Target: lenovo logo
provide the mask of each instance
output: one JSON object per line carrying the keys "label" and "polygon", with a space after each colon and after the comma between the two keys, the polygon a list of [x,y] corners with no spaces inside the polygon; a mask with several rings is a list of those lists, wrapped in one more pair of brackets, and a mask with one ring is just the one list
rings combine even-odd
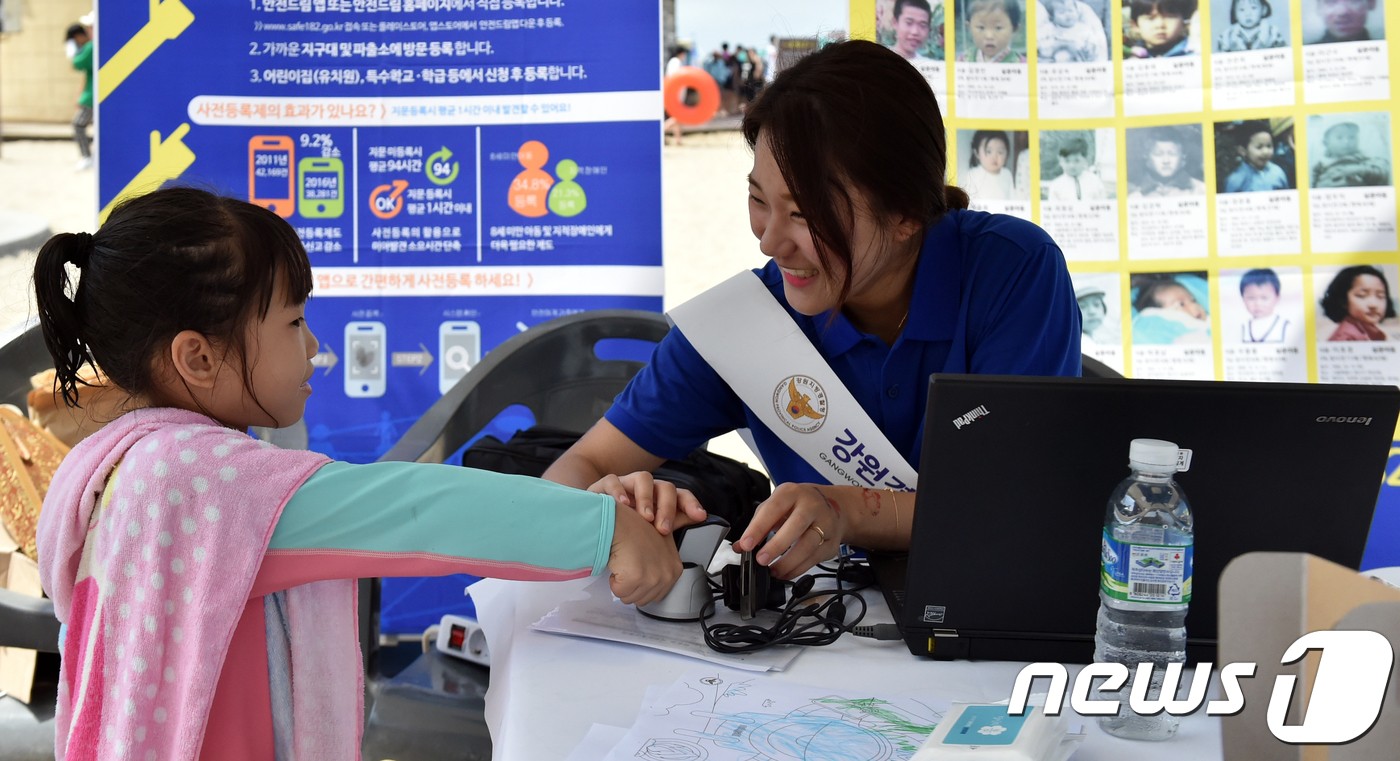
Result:
{"label": "lenovo logo", "polygon": [[1359,424],[1366,426],[1370,425],[1372,421],[1372,417],[1344,416],[1319,416],[1315,418],[1315,422],[1322,423]]}

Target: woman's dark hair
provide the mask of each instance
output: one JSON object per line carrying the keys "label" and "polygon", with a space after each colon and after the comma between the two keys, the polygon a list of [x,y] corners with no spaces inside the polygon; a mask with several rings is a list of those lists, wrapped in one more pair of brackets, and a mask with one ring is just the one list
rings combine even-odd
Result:
{"label": "woman's dark hair", "polygon": [[1357,278],[1364,275],[1370,275],[1379,279],[1385,287],[1386,295],[1386,311],[1383,319],[1395,318],[1397,313],[1388,282],[1382,271],[1375,267],[1368,265],[1357,265],[1342,268],[1329,284],[1320,302],[1321,307],[1325,315],[1334,322],[1341,323],[1348,317],[1348,293]]}
{"label": "woman's dark hair", "polygon": [[874,42],[854,40],[831,44],[784,69],[745,111],[741,130],[751,150],[763,135],[796,205],[807,222],[819,260],[828,272],[844,269],[839,299],[842,303],[850,292],[852,255],[850,235],[856,214],[849,185],[862,192],[873,213],[921,220],[926,231],[951,209],[968,208],[968,196],[960,189],[945,184],[947,154],[945,132],[938,104],[925,78],[900,55]]}
{"label": "woman's dark hair", "polygon": [[1007,163],[1011,163],[1011,142],[1006,132],[999,130],[976,130],[973,135],[970,144],[969,167],[974,168],[980,166],[979,160],[975,154],[988,142],[992,140],[1001,140],[1006,147],[1008,156]]}
{"label": "woman's dark hair", "polygon": [[[88,363],[131,396],[152,396],[156,390],[154,377],[173,337],[184,330],[197,330],[217,346],[226,347],[242,364],[244,388],[253,396],[245,339],[248,323],[266,316],[275,296],[293,303],[305,302],[313,285],[308,257],[293,228],[275,213],[253,204],[188,187],[172,187],[121,202],[96,233],[65,233],[52,236],[38,252],[33,276],[41,329],[58,374],[55,383],[68,406],[78,407],[79,369]],[[285,278],[286,293],[276,293],[278,274]],[[72,263],[79,273],[75,283],[67,266]]]}
{"label": "woman's dark hair", "polygon": [[[1260,21],[1270,17],[1273,12],[1268,0],[1255,0],[1261,9]],[[1236,9],[1239,0],[1231,0],[1229,18],[1230,24],[1238,24]]]}

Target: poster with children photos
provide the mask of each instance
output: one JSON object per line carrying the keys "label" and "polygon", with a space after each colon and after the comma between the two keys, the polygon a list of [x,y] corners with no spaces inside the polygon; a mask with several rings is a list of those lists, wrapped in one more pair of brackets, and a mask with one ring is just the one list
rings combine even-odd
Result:
{"label": "poster with children photos", "polygon": [[1211,35],[1211,96],[1217,109],[1226,106],[1233,109],[1291,106],[1295,101],[1293,50],[1291,46],[1290,6],[1288,0],[1214,0],[1210,3]]}
{"label": "poster with children photos", "polygon": [[1302,248],[1301,199],[1296,186],[1296,160],[1293,118],[1288,116],[1219,122],[1213,124],[1216,177],[1216,238],[1219,254],[1229,256],[1301,254]]}
{"label": "poster with children photos", "polygon": [[1301,0],[1304,74],[1303,86],[1304,100],[1310,104],[1334,103],[1363,100],[1388,100],[1391,96],[1388,42],[1385,38],[1385,3],[1374,0]]}
{"label": "poster with children photos", "polygon": [[954,64],[955,110],[962,119],[1025,119],[1030,117],[1029,73],[1027,51],[1027,0],[953,0],[950,4],[957,14],[956,57]]}
{"label": "poster with children photos", "polygon": [[1045,0],[1035,3],[1035,45],[1038,57],[1037,72],[1037,98],[1040,119],[1110,118],[1115,114],[1115,83],[1110,45],[1110,4],[1104,0]]}
{"label": "poster with children photos", "polygon": [[971,209],[1011,215],[1031,220],[1031,209],[1029,185],[1030,171],[1030,156],[1027,132],[990,129],[958,130],[955,156],[964,158],[958,165],[957,184],[969,194]]}
{"label": "poster with children photos", "polygon": [[1400,374],[1400,327],[1394,290],[1400,268],[1390,263],[1372,263],[1333,267],[1316,267],[1313,272],[1314,301],[1316,305],[1316,347],[1320,381],[1336,383],[1393,383]]}
{"label": "poster with children photos", "polygon": [[1305,343],[1305,299],[1302,270],[1298,267],[1258,267],[1260,268],[1222,270],[1219,281],[1220,322],[1224,380],[1242,381],[1303,382],[1307,380],[1307,355]]}
{"label": "poster with children photos", "polygon": [[[1117,338],[1096,329],[1082,339],[1086,355],[1103,360],[1117,355],[1125,376],[1321,382],[1366,380],[1400,384],[1400,366],[1386,360],[1400,340],[1328,341],[1337,326],[1320,312],[1321,289],[1338,271],[1350,265],[1400,266],[1394,170],[1397,126],[1389,83],[1400,60],[1388,52],[1385,3],[1355,0],[1025,0],[1008,12],[1006,3],[950,0],[929,6],[944,32],[937,42],[948,77],[943,109],[950,180],[970,191],[973,208],[1026,216],[1056,240],[1078,288],[1101,288]],[[1250,271],[1270,269],[1279,279],[1277,314],[1287,314],[1288,338],[1283,343],[1244,340],[1249,314],[1240,286]],[[1202,314],[1182,321],[1150,303],[1134,308],[1135,283],[1175,276],[1183,277]],[[1031,68],[1026,92],[976,81],[974,64],[1016,67],[1023,61]],[[894,0],[852,3],[852,34],[862,36],[857,14],[874,19],[877,5],[894,11]],[[1005,18],[1002,37],[977,37],[969,24],[976,11],[980,21]],[[978,134],[998,149],[985,167],[972,148]],[[1156,324],[1186,329],[1166,343]]]}
{"label": "poster with children photos", "polygon": [[1308,142],[1312,247],[1318,253],[1346,253],[1356,251],[1395,251],[1397,246],[1394,211],[1393,162],[1390,115],[1385,112],[1372,112],[1313,115],[1308,117]]}
{"label": "poster with children photos", "polygon": [[1119,257],[1117,171],[1117,151],[1113,129],[1101,128],[1092,130],[1045,130],[1040,132],[1039,154],[1040,172],[1041,225],[1059,245],[1068,262],[1116,261]]}

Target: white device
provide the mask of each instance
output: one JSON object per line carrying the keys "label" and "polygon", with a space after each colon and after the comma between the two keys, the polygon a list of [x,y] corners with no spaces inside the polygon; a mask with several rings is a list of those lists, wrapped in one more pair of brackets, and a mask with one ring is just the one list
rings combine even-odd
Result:
{"label": "white device", "polygon": [[483,666],[490,666],[489,651],[484,633],[476,620],[460,616],[447,614],[442,617],[438,629],[436,641],[436,650]]}
{"label": "white device", "polygon": [[344,353],[345,381],[345,393],[349,398],[374,398],[383,396],[386,388],[386,368],[387,362],[386,339],[386,326],[380,321],[354,321],[346,324]]}
{"label": "white device", "polygon": [[473,321],[447,321],[440,324],[439,335],[439,394],[445,394],[473,367],[479,362],[481,354],[481,336],[479,323]]}

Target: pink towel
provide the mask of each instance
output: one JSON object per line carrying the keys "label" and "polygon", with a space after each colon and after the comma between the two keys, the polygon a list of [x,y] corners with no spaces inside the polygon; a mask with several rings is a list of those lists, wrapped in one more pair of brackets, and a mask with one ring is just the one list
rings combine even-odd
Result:
{"label": "pink towel", "polygon": [[[41,514],[38,540],[42,581],[66,627],[56,720],[58,759],[195,759],[199,755],[211,704],[229,645],[283,505],[304,481],[328,459],[316,453],[276,449],[192,411],[144,408],[124,415],[75,447],[59,468]],[[354,607],[354,581],[322,581],[287,590],[288,617],[291,623],[294,744],[297,759],[358,759],[361,723],[362,685]],[[98,509],[108,476],[120,464],[110,503]],[[265,680],[266,673],[230,676]]]}

